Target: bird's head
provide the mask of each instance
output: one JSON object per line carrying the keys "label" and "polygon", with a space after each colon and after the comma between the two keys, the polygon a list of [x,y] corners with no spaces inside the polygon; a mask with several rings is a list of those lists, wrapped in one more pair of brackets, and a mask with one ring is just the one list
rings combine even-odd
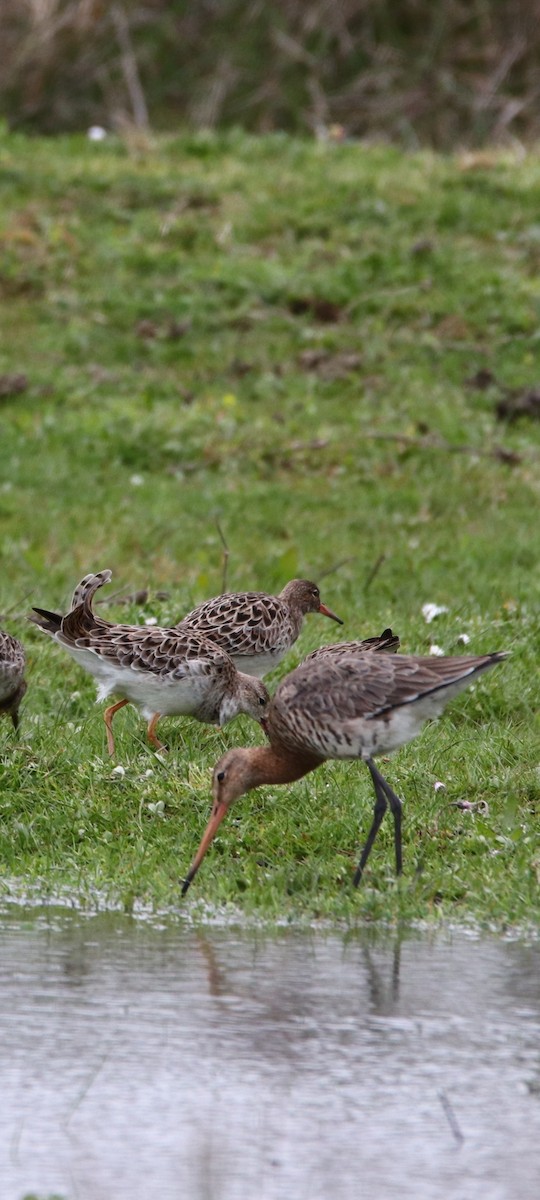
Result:
{"label": "bird's head", "polygon": [[237,671],[237,685],[234,692],[226,695],[221,702],[219,719],[222,726],[241,712],[262,723],[266,717],[270,700],[269,694],[263,682],[259,679]]}
{"label": "bird's head", "polygon": [[304,614],[312,612],[319,612],[340,624],[344,623],[332,610],[322,603],[318,586],[311,581],[302,579],[294,579],[287,584],[280,594],[280,599],[286,603],[290,608]]}

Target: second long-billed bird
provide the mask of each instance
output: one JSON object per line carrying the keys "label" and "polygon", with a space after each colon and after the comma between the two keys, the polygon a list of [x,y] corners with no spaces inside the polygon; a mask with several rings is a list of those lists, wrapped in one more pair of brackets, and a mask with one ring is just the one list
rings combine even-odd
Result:
{"label": "second long-billed bird", "polygon": [[213,805],[210,819],[181,891],[185,895],[207,850],[232,802],[253,788],[263,785],[289,783],[309,773],[329,759],[363,759],[371,773],[375,794],[373,819],[353,882],[358,885],[387,806],[393,813],[396,873],[402,873],[401,801],[375,765],[374,757],[391,752],[415,737],[427,719],[439,716],[450,699],[475,680],[479,674],[507,657],[498,652],[481,656],[441,657],[437,658],[379,654],[370,650],[342,655],[322,654],[304,662],[281,682],[271,702],[264,724],[270,745],[229,750],[216,764],[213,774]]}

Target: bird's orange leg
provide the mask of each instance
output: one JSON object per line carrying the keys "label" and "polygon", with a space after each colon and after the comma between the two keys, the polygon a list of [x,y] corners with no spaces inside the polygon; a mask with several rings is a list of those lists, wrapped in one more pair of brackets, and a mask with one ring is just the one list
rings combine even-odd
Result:
{"label": "bird's orange leg", "polygon": [[158,739],[156,732],[156,727],[161,715],[159,712],[153,715],[147,727],[147,736],[149,743],[157,749],[157,750],[166,751],[167,747]]}
{"label": "bird's orange leg", "polygon": [[104,713],[104,719],[106,727],[108,754],[113,757],[115,753],[115,745],[112,730],[112,719],[115,713],[121,708],[128,704],[128,699],[122,699],[122,700],[107,708]]}

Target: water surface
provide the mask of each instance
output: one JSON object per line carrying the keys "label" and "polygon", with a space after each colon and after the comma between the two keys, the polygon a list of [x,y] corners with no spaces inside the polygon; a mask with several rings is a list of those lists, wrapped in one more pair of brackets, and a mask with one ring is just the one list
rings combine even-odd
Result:
{"label": "water surface", "polygon": [[111,913],[89,917],[63,910],[11,910],[0,916],[0,1200],[59,1197],[63,1200],[226,1200],[350,1200],[351,1196],[375,1200],[536,1200],[540,1194],[540,945],[455,934],[377,936],[369,930],[344,936],[286,932],[275,935],[211,927],[199,931],[175,921],[159,926]]}

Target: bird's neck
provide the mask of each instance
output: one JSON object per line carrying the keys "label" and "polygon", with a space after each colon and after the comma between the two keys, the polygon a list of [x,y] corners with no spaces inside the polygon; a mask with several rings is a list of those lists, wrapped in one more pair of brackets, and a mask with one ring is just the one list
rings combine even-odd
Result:
{"label": "bird's neck", "polygon": [[294,588],[288,583],[279,594],[279,598],[288,610],[289,618],[293,625],[296,637],[298,635],[302,626],[305,615],[305,609]]}
{"label": "bird's neck", "polygon": [[283,784],[299,779],[320,765],[321,760],[312,755],[290,751],[281,746],[269,745],[249,749],[249,788],[270,784]]}

